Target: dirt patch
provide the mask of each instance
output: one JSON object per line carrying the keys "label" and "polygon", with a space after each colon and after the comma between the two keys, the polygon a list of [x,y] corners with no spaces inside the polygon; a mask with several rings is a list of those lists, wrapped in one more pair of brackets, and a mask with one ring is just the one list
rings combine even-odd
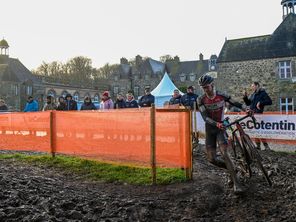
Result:
{"label": "dirt patch", "polygon": [[135,186],[123,184],[91,182],[80,176],[52,168],[47,169],[43,166],[31,165],[12,160],[0,160],[0,221],[296,221],[296,156],[277,153],[270,151],[261,151],[264,158],[264,164],[271,174],[274,187],[269,187],[261,175],[256,175],[245,183],[248,189],[244,196],[236,197],[227,183],[228,176],[226,172],[208,163],[205,159],[203,150],[194,154],[194,180],[186,183],[163,186]]}

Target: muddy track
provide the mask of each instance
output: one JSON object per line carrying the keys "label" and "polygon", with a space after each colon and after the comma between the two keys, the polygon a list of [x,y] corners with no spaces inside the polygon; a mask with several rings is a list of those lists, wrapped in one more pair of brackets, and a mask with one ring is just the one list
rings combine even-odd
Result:
{"label": "muddy track", "polygon": [[194,154],[194,181],[164,186],[135,186],[123,184],[91,182],[80,176],[52,168],[47,169],[43,166],[25,164],[14,160],[0,160],[0,221],[138,221],[296,221],[296,155],[286,155],[268,151],[262,151],[265,165],[272,175],[273,187],[269,187],[261,176],[256,175],[246,183],[248,190],[244,196],[236,197],[227,183],[227,173],[220,169],[208,163],[205,159],[203,150]]}

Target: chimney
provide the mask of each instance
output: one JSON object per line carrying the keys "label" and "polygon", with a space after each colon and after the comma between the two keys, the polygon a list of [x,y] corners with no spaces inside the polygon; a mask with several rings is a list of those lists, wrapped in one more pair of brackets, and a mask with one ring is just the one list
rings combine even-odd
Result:
{"label": "chimney", "polygon": [[203,54],[201,52],[199,55],[199,60],[202,61],[203,61]]}
{"label": "chimney", "polygon": [[120,64],[128,64],[128,60],[126,58],[122,57],[120,60]]}

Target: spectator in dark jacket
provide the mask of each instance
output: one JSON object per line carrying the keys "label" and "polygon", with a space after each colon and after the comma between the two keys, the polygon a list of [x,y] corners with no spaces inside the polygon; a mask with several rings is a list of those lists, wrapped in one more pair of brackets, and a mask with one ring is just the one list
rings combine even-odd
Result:
{"label": "spectator in dark jacket", "polygon": [[137,108],[139,107],[137,102],[134,98],[133,94],[130,92],[125,96],[127,97],[126,102],[126,108]]}
{"label": "spectator in dark jacket", "polygon": [[[243,99],[247,106],[250,106],[250,109],[254,111],[254,113],[261,114],[262,114],[266,105],[272,105],[272,101],[271,99],[264,89],[261,88],[259,82],[253,82],[251,86],[253,92],[249,97],[246,91],[244,94],[244,95]],[[265,149],[269,150],[270,148],[265,139],[261,139],[262,142],[265,147]],[[260,144],[260,139],[256,137],[255,141],[257,145],[257,149],[261,149]]]}
{"label": "spectator in dark jacket", "polygon": [[57,110],[61,111],[65,111],[66,109],[66,105],[65,100],[63,96],[60,96],[58,100],[58,103]]}
{"label": "spectator in dark jacket", "polygon": [[155,103],[155,98],[150,92],[150,88],[146,87],[145,90],[145,95],[144,95],[139,99],[139,103],[138,103],[140,107],[151,107],[151,105]]}
{"label": "spectator in dark jacket", "polygon": [[122,94],[120,93],[118,93],[117,96],[116,100],[114,104],[114,109],[117,109],[126,108],[126,103],[124,98]]}
{"label": "spectator in dark jacket", "polygon": [[0,112],[7,112],[8,110],[8,109],[7,105],[6,105],[4,100],[2,99],[0,99]]}
{"label": "spectator in dark jacket", "polygon": [[181,99],[182,97],[178,89],[175,89],[173,93],[173,95],[169,102],[169,105],[181,105]]}
{"label": "spectator in dark jacket", "polygon": [[72,99],[72,95],[71,94],[67,94],[66,97],[66,102],[65,100],[66,105],[66,109],[65,109],[66,111],[77,110],[77,105],[76,101]]}
{"label": "spectator in dark jacket", "polygon": [[195,103],[197,108],[197,101],[198,95],[196,94],[194,94],[194,88],[193,86],[189,86],[187,89],[187,93],[182,96],[181,101],[181,102],[183,106],[191,109],[192,110],[194,109],[194,105]]}
{"label": "spectator in dark jacket", "polygon": [[94,104],[89,96],[86,96],[84,99],[84,101],[82,105],[80,110],[97,110],[96,106]]}
{"label": "spectator in dark jacket", "polygon": [[24,112],[34,112],[39,111],[38,106],[38,102],[35,100],[34,100],[32,96],[29,96],[27,100],[26,106],[25,107]]}

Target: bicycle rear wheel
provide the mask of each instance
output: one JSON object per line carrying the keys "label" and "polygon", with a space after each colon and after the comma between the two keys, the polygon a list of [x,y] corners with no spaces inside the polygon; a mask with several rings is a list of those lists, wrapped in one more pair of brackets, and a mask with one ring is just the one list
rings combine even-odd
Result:
{"label": "bicycle rear wheel", "polygon": [[259,170],[262,172],[266,180],[271,187],[272,185],[272,183],[269,177],[267,172],[262,163],[262,159],[263,160],[260,154],[256,148],[252,141],[248,135],[243,135],[242,138],[242,142],[244,146],[245,146],[248,151],[250,156],[254,162],[256,162],[257,165]]}

